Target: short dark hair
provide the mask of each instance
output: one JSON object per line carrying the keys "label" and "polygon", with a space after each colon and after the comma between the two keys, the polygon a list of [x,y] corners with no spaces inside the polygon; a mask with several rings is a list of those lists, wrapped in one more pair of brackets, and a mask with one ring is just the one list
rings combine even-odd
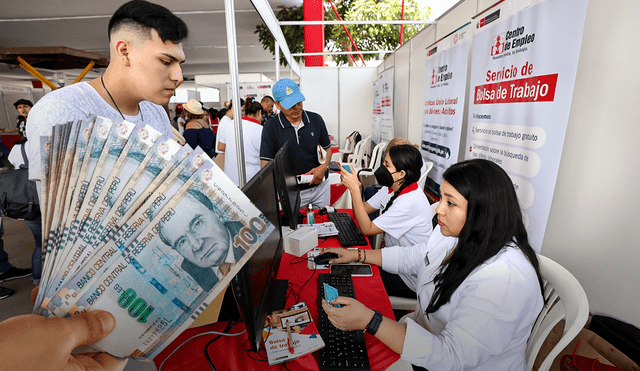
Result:
{"label": "short dark hair", "polygon": [[267,95],[266,95],[261,99],[261,103],[265,101],[265,100],[269,100],[273,102],[275,102],[275,101],[271,96]]}
{"label": "short dark hair", "polygon": [[31,107],[33,107],[33,103],[29,100],[25,99],[19,99],[13,104],[16,109],[17,109],[17,106],[23,104],[27,105]]}
{"label": "short dark hair", "polygon": [[170,41],[177,44],[188,37],[188,28],[185,22],[163,6],[143,0],[133,0],[126,3],[116,10],[109,22],[108,29],[109,40],[111,40],[111,35],[117,31],[123,26],[132,26],[150,34],[151,29],[156,30],[160,38],[163,42]]}

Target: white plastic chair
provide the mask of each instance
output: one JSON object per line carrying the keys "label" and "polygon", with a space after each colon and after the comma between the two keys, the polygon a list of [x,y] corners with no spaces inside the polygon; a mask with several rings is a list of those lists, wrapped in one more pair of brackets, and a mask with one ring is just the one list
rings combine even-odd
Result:
{"label": "white plastic chair", "polygon": [[[392,306],[392,309],[397,310],[405,310],[412,311],[417,310],[417,299],[413,298],[408,298],[392,296],[389,296],[390,301]],[[439,201],[431,205],[432,215],[436,215],[436,209],[439,204]],[[378,244],[377,248],[380,248]]]}
{"label": "white plastic chair", "polygon": [[368,176],[373,176],[375,172],[384,161],[384,151],[388,143],[386,142],[381,142],[374,147],[371,156],[371,160],[368,167],[361,169],[359,173],[358,172],[359,177]]}
{"label": "white plastic chair", "polygon": [[425,185],[427,176],[429,172],[433,167],[433,162],[429,161],[425,162],[426,167],[426,171],[422,174],[418,181],[419,190],[420,189],[424,190]]}
{"label": "white plastic chair", "polygon": [[348,155],[346,164],[351,164],[356,171],[367,167],[369,160],[371,156],[371,143],[372,137],[371,135],[357,143],[353,154]]}
{"label": "white plastic chair", "polygon": [[345,155],[348,155],[353,153],[355,146],[355,141],[352,137],[348,137],[345,139],[345,143],[344,148],[339,151],[339,159],[335,160],[334,159],[335,154],[333,154],[332,159],[332,161],[342,162],[344,158]]}
{"label": "white plastic chair", "polygon": [[527,365],[527,370],[532,370],[533,364],[544,341],[555,325],[561,320],[565,319],[564,334],[539,367],[538,371],[548,371],[555,359],[560,353],[578,334],[584,326],[588,318],[589,310],[588,300],[584,290],[576,278],[566,269],[554,261],[542,255],[538,255],[544,287],[544,296],[546,303],[534,324],[526,349]]}

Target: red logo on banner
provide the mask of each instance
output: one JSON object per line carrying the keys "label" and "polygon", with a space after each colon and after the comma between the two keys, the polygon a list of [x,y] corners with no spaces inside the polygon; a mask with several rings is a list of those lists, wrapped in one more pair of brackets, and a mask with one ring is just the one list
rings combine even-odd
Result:
{"label": "red logo on banner", "polygon": [[431,85],[433,85],[437,83],[437,75],[435,67],[432,71],[431,81]]}
{"label": "red logo on banner", "polygon": [[550,74],[541,76],[533,77],[477,86],[475,87],[474,104],[516,103],[521,102],[546,102],[554,100],[558,74]]}
{"label": "red logo on banner", "polygon": [[505,36],[503,32],[502,34],[496,35],[494,37],[494,42],[491,47],[490,51],[490,55],[493,56],[498,55],[503,53],[505,49]]}
{"label": "red logo on banner", "polygon": [[454,45],[457,44],[458,40],[458,35],[457,33],[454,35],[453,42]]}

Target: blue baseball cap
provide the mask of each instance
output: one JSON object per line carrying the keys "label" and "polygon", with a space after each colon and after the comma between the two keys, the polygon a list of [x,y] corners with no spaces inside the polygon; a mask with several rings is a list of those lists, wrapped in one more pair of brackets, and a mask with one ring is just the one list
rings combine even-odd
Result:
{"label": "blue baseball cap", "polygon": [[296,104],[305,100],[305,96],[301,93],[297,84],[292,80],[288,78],[283,78],[274,84],[272,89],[274,98],[274,100],[280,103],[284,109],[289,109]]}

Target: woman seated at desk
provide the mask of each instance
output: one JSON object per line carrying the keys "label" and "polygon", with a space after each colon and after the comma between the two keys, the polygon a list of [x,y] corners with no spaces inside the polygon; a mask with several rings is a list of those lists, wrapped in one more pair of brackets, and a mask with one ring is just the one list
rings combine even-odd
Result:
{"label": "woman seated at desk", "polygon": [[[533,325],[543,305],[542,284],[537,257],[528,240],[516,194],[509,176],[496,164],[486,160],[475,159],[453,165],[444,173],[441,188],[442,197],[437,210],[438,224],[427,243],[427,253],[410,259],[409,255],[397,264],[400,272],[418,274],[417,298],[418,308],[398,322],[385,318],[351,298],[339,297],[331,304],[342,304],[341,308],[329,307],[323,299],[322,305],[332,323],[341,330],[366,330],[399,354],[408,362],[432,370],[511,370],[524,371],[526,366],[525,354],[526,344]],[[384,269],[387,263],[380,251],[356,251],[344,249],[328,249],[340,256],[331,263],[344,263],[357,260],[380,266]]]}
{"label": "woman seated at desk", "polygon": [[[423,165],[422,157],[418,149],[410,145],[405,144],[391,147],[382,165],[376,170],[375,175],[377,182],[383,186],[376,194],[367,201],[363,201],[361,192],[361,185],[356,175],[343,168],[341,172],[342,182],[349,190],[352,196],[353,211],[359,226],[364,235],[374,235],[384,232],[385,246],[395,246],[384,250],[385,255],[393,255],[395,260],[399,260],[399,256],[406,252],[403,247],[417,245],[428,239],[432,232],[432,214],[430,205],[423,191],[419,187],[417,182],[420,178]],[[412,274],[395,274],[382,271],[382,279],[388,294],[392,292],[394,296],[415,297],[415,291],[417,276]],[[372,213],[381,209],[381,214],[372,221],[368,214]]]}

